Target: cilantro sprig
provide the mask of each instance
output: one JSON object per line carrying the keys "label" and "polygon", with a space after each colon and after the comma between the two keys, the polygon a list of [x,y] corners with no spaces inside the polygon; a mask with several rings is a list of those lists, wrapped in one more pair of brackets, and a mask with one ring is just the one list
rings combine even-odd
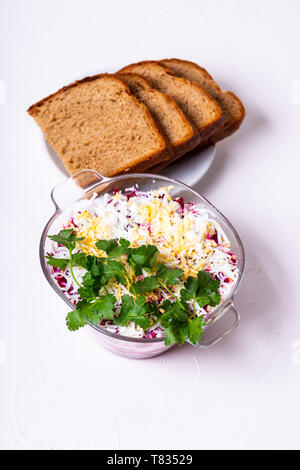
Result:
{"label": "cilantro sprig", "polygon": [[[171,303],[167,301],[163,304],[164,313],[161,319],[161,324],[165,327],[165,344],[171,344],[175,342],[182,344],[185,340],[189,340],[193,344],[198,344],[203,334],[203,328],[205,325],[205,321],[202,316],[197,316],[196,311],[196,302],[200,308],[206,305],[215,306],[220,303],[220,295],[217,293],[220,286],[220,281],[213,278],[209,272],[203,271],[199,271],[197,277],[188,277],[184,285],[180,292],[180,302],[175,297],[175,302]],[[188,301],[192,301],[192,312],[190,312]]]}
{"label": "cilantro sprig", "polygon": [[63,270],[68,266],[70,270],[72,276],[76,284],[80,287],[79,283],[74,275],[73,268],[75,266],[81,266],[85,267],[85,261],[86,255],[83,253],[79,253],[73,254],[73,249],[74,251],[77,242],[83,240],[83,238],[78,238],[75,233],[73,229],[65,229],[60,231],[59,235],[48,236],[51,240],[66,247],[69,251],[69,258],[63,259],[55,258],[47,252],[47,262],[49,265],[57,267]]}
{"label": "cilantro sprig", "polygon": [[125,326],[128,321],[132,321],[145,330],[150,327],[150,319],[145,316],[149,311],[149,304],[147,304],[145,296],[140,296],[134,301],[133,297],[127,294],[122,296],[122,304],[120,314],[120,316],[115,318],[115,323],[121,326]]}
{"label": "cilantro sprig", "polygon": [[[201,339],[205,322],[204,317],[197,314],[197,304],[200,308],[207,305],[216,306],[220,301],[220,296],[218,292],[220,282],[212,277],[210,273],[203,271],[199,271],[197,277],[188,277],[179,293],[174,294],[174,287],[182,282],[184,272],[180,269],[174,269],[156,262],[159,252],[156,246],[150,245],[143,245],[139,247],[130,247],[130,242],[125,239],[98,240],[95,245],[97,249],[104,252],[105,256],[93,256],[75,252],[77,242],[84,239],[77,237],[72,229],[61,230],[58,235],[48,236],[51,240],[65,246],[69,252],[69,258],[56,258],[47,253],[47,261],[50,266],[55,266],[63,271],[68,267],[74,280],[78,287],[78,293],[81,299],[76,305],[76,309],[68,314],[66,319],[68,328],[73,331],[87,324],[97,325],[103,320],[108,320],[119,326],[124,326],[129,322],[133,322],[145,331],[153,324],[160,322],[164,329],[164,340],[166,345],[177,343],[182,345],[186,340],[196,345]],[[123,294],[119,303],[114,295],[109,292],[109,285],[111,281],[124,286],[129,290],[130,294]],[[86,271],[80,283],[76,278],[72,268],[76,266],[83,267]],[[169,299],[162,301],[154,301],[156,294],[162,290]]]}
{"label": "cilantro sprig", "polygon": [[185,288],[181,290],[181,298],[184,300],[192,300],[197,302],[200,307],[207,305],[215,306],[220,303],[220,295],[217,293],[220,285],[220,281],[212,278],[209,272],[203,271],[199,271],[197,277],[198,278],[188,277],[188,278],[184,285]]}
{"label": "cilantro sprig", "polygon": [[102,319],[109,320],[113,318],[114,310],[114,306],[116,299],[114,295],[108,294],[108,295],[100,297],[94,303],[90,303],[86,300],[82,300],[77,303],[76,309],[68,314],[66,320],[69,330],[74,331],[87,324],[87,323],[91,323],[93,325],[98,325]]}

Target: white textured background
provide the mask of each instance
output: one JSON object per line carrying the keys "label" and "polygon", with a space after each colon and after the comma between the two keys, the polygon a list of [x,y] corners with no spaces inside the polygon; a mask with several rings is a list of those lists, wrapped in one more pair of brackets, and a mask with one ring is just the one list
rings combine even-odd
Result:
{"label": "white textured background", "polygon": [[[0,20],[1,246],[0,393],[0,447],[22,449],[201,448],[299,448],[300,328],[299,288],[300,86],[300,2],[296,0],[150,1],[0,0]],[[240,131],[219,145],[215,162],[198,189],[225,214],[237,228],[245,245],[247,261],[245,278],[235,302],[242,319],[237,330],[210,350],[202,351],[186,346],[151,360],[135,361],[120,358],[100,349],[86,331],[70,334],[65,327],[66,305],[54,293],[43,278],[38,259],[39,237],[45,223],[53,211],[49,196],[51,188],[64,178],[46,151],[39,129],[25,111],[29,105],[77,77],[143,59],[153,59],[173,56],[195,60],[208,69],[224,88],[232,89],[241,97],[247,110],[247,117]]]}

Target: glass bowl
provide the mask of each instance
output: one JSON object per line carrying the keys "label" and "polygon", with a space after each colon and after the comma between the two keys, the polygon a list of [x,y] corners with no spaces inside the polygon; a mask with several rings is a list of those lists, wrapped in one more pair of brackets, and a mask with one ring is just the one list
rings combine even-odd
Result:
{"label": "glass bowl", "polygon": [[[123,190],[138,184],[139,191],[147,191],[165,186],[171,186],[170,195],[174,198],[182,197],[185,201],[200,204],[209,211],[215,220],[220,224],[231,244],[231,250],[236,256],[239,275],[231,293],[225,300],[206,317],[207,324],[204,328],[204,334],[200,343],[195,348],[208,348],[219,341],[236,327],[239,321],[239,316],[233,305],[233,300],[241,281],[244,269],[244,250],[240,239],[236,231],[230,222],[211,204],[202,196],[188,186],[178,181],[160,175],[150,174],[132,174],[109,178],[103,176],[93,170],[83,170],[67,179],[52,190],[51,197],[55,207],[55,212],[46,225],[41,236],[40,247],[40,258],[42,269],[47,280],[55,291],[68,305],[70,309],[75,309],[74,305],[61,291],[51,276],[50,270],[45,258],[45,253],[49,250],[50,242],[47,236],[58,232],[63,223],[67,220],[70,210],[79,208],[86,199],[90,199],[96,193],[98,197],[114,190]],[[153,357],[166,351],[174,346],[165,346],[163,338],[155,338],[151,339],[126,337],[109,332],[104,327],[89,325],[91,331],[102,346],[113,353],[126,357],[139,359]]]}

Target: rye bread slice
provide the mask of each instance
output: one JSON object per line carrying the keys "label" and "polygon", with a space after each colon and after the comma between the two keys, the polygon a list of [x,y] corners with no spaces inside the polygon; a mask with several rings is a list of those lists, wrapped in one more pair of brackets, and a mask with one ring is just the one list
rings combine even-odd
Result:
{"label": "rye bread slice", "polygon": [[184,113],[195,128],[202,141],[208,137],[222,125],[223,118],[221,109],[214,99],[197,83],[188,80],[184,78],[179,77],[167,67],[154,61],[145,61],[129,65],[120,70],[119,73],[135,73],[147,79],[151,85],[156,88],[172,97],[176,103],[180,106]]}
{"label": "rye bread slice", "polygon": [[133,95],[124,81],[114,75],[106,74],[101,74],[72,83],[28,108],[28,113],[33,117],[44,133],[47,141],[55,150],[63,162],[68,171],[73,174],[83,169],[93,169],[106,176],[111,176],[127,172],[142,172],[154,165],[170,158],[165,142],[146,106]]}
{"label": "rye bread slice", "polygon": [[200,138],[189,122],[180,108],[171,97],[157,89],[152,87],[148,81],[139,75],[131,73],[121,73],[117,75],[125,80],[131,91],[142,102],[146,105],[159,128],[170,144],[174,153],[172,161],[193,148],[200,142]]}
{"label": "rye bread slice", "polygon": [[201,86],[215,99],[223,111],[224,119],[222,127],[211,136],[203,146],[212,144],[232,134],[240,127],[245,115],[245,109],[242,103],[236,95],[230,91],[223,92],[220,87],[206,70],[195,63],[189,61],[177,59],[165,59],[159,62],[172,70],[177,76],[182,77],[199,84]]}

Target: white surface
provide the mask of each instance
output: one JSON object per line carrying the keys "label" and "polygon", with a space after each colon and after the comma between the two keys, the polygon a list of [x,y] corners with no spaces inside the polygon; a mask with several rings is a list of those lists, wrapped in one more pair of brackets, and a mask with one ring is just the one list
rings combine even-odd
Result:
{"label": "white surface", "polygon": [[[299,183],[300,65],[299,61],[300,1],[160,1],[33,1],[2,1],[0,5],[0,36],[1,202],[1,275],[2,295],[0,337],[0,447],[21,449],[78,448],[100,449],[105,448],[299,448],[300,327],[299,294]],[[49,195],[51,188],[61,180],[61,173],[45,155],[39,129],[24,111],[30,104],[65,84],[69,77],[142,59],[161,58],[167,56],[194,59],[207,68],[225,88],[233,89],[244,101],[248,116],[239,132],[218,145],[216,159],[198,189],[230,219],[240,233],[246,252],[246,274],[235,303],[241,314],[240,327],[212,349],[205,351],[186,346],[154,359],[139,362],[119,358],[99,348],[85,330],[72,334],[65,329],[66,305],[55,294],[42,276],[38,258],[39,234],[53,210]]]}

